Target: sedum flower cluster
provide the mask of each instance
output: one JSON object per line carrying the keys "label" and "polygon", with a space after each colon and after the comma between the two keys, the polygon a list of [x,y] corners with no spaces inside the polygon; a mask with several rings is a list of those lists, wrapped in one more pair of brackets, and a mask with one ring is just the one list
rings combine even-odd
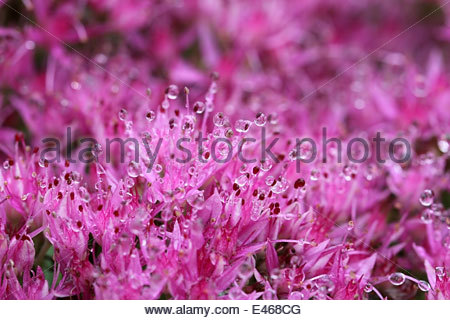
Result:
{"label": "sedum flower cluster", "polygon": [[[41,0],[0,0],[0,299],[450,299],[450,63],[448,54],[450,35],[450,7],[442,0],[349,0],[257,1]],[[296,142],[307,137],[316,143],[316,148]],[[372,138],[382,136],[384,143],[377,145]]]}

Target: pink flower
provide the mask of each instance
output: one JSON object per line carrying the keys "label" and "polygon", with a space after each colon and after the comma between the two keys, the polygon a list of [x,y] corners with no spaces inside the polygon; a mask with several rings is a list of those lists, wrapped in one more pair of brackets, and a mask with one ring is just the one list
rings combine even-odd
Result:
{"label": "pink flower", "polygon": [[[444,58],[447,14],[439,10],[442,19],[423,21],[404,31],[420,18],[414,10],[423,0],[407,0],[393,4],[389,1],[269,1],[209,2],[189,0],[180,2],[72,0],[59,3],[23,1],[26,11],[1,2],[4,27],[0,28],[0,153],[0,299],[365,299],[450,298],[448,279],[450,241],[449,182],[450,127],[448,62]],[[309,138],[315,145],[297,144],[301,138]],[[384,140],[380,145],[375,139],[379,133]]]}

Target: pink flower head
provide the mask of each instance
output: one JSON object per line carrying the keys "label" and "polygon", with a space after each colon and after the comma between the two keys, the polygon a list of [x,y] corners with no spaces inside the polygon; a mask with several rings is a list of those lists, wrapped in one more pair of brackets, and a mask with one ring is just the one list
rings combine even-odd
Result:
{"label": "pink flower head", "polygon": [[426,20],[415,9],[441,2],[420,0],[388,1],[213,1],[68,1],[24,1],[18,6],[0,0],[0,108],[0,299],[15,299],[449,299],[450,237],[450,161],[449,65],[444,56],[448,38],[447,10],[439,9]]}

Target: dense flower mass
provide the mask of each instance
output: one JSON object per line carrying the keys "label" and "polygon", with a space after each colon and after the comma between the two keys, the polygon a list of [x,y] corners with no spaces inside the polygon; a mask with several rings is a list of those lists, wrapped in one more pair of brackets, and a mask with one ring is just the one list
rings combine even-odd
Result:
{"label": "dense flower mass", "polygon": [[[450,299],[450,17],[450,4],[443,0],[275,0],[261,1],[39,0],[0,0],[0,280],[0,299]],[[316,142],[316,149],[296,141],[306,137]],[[383,144],[373,143],[376,136],[382,136]]]}

